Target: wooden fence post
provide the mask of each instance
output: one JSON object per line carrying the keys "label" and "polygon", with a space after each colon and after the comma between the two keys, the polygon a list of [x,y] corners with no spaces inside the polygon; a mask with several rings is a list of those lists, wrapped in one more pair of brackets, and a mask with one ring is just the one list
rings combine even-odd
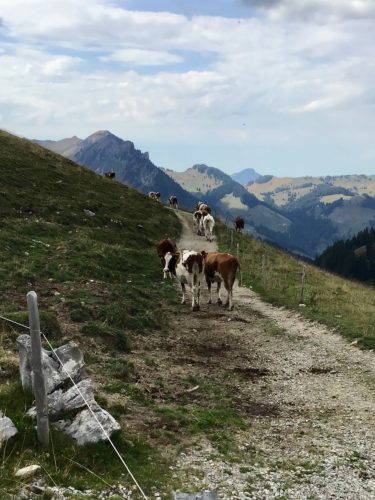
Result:
{"label": "wooden fence post", "polygon": [[266,279],[265,273],[267,272],[265,271],[266,265],[266,257],[264,253],[262,256],[261,272],[261,276],[263,285],[265,284]]}
{"label": "wooden fence post", "polygon": [[47,400],[44,376],[42,364],[41,337],[39,315],[37,301],[37,294],[33,291],[27,292],[27,300],[29,319],[31,342],[33,379],[37,418],[37,431],[38,439],[43,446],[48,446],[49,442],[49,426]]}
{"label": "wooden fence post", "polygon": [[[236,255],[239,262],[240,262],[240,255],[239,248],[239,244],[237,241],[236,248]],[[240,275],[239,286],[242,286],[242,270],[240,266]]]}
{"label": "wooden fence post", "polygon": [[230,244],[231,248],[233,246],[234,238],[234,233],[233,229],[231,229],[230,236]]}
{"label": "wooden fence post", "polygon": [[301,278],[301,285],[300,298],[299,302],[300,304],[304,304],[304,290],[306,271],[306,265],[303,265],[303,268]]}

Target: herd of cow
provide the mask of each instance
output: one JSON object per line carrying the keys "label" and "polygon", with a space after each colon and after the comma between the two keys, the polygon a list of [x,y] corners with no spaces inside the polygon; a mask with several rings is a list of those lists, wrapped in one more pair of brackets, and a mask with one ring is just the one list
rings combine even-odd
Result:
{"label": "herd of cow", "polygon": [[234,256],[228,253],[210,252],[203,251],[199,252],[192,250],[184,250],[178,251],[174,242],[168,238],[158,242],[156,247],[163,266],[164,278],[169,277],[177,279],[181,286],[182,294],[182,305],[186,300],[186,285],[190,288],[192,297],[192,311],[199,310],[200,296],[200,286],[204,276],[207,284],[209,295],[208,303],[211,304],[212,300],[212,283],[217,283],[218,304],[222,305],[221,290],[222,281],[227,292],[227,297],[225,305],[229,310],[233,310],[233,287],[237,270],[240,266],[238,259]]}
{"label": "herd of cow", "polygon": [[[177,279],[181,286],[182,294],[182,305],[186,300],[186,286],[190,287],[192,298],[192,311],[199,310],[200,296],[200,286],[204,276],[207,284],[209,295],[208,303],[212,303],[212,284],[217,283],[217,301],[220,306],[223,302],[221,296],[221,286],[223,281],[227,294],[225,305],[229,310],[233,310],[233,287],[237,271],[240,266],[238,259],[234,256],[228,253],[187,250],[178,251],[175,243],[167,237],[156,244],[157,253],[163,265],[164,278],[170,277]],[[212,241],[215,222],[210,208],[205,202],[198,202],[193,216],[198,235],[205,235],[208,241]],[[244,220],[239,216],[234,220],[235,230],[241,232],[244,228]],[[169,196],[169,207],[178,208],[178,201],[176,196]],[[161,201],[159,192],[150,192],[149,197],[156,201]]]}

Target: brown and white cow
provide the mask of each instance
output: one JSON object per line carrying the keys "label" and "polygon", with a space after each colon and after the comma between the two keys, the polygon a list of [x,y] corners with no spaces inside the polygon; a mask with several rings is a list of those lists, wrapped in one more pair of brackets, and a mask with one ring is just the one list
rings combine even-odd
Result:
{"label": "brown and white cow", "polygon": [[215,223],[214,219],[211,214],[206,212],[206,214],[202,219],[202,223],[204,231],[205,236],[208,241],[212,241],[213,239],[213,230]]}
{"label": "brown and white cow", "polygon": [[244,228],[245,221],[244,220],[242,217],[237,216],[234,221],[235,229],[236,232],[241,232]]}
{"label": "brown and white cow", "polygon": [[156,201],[160,202],[161,200],[161,193],[159,192],[149,192],[149,197],[155,201]]}
{"label": "brown and white cow", "polygon": [[176,196],[170,196],[169,199],[169,205],[170,207],[178,209],[178,200]]}
{"label": "brown and white cow", "polygon": [[182,299],[181,304],[185,304],[186,289],[186,285],[188,285],[192,294],[192,310],[194,311],[199,310],[200,292],[200,284],[203,278],[204,260],[202,254],[191,250],[185,250],[176,253],[168,252],[165,256],[165,263],[164,272],[168,272],[171,268],[174,269],[177,280],[180,282],[182,291]]}
{"label": "brown and white cow", "polygon": [[171,278],[176,275],[175,273],[175,269],[172,268],[165,271],[166,264],[165,261],[165,255],[169,252],[173,254],[177,252],[177,248],[174,242],[168,238],[159,241],[156,245],[157,254],[161,260],[164,272],[164,278],[167,278],[168,274],[168,272]]}
{"label": "brown and white cow", "polygon": [[218,304],[222,304],[221,293],[221,285],[224,280],[224,285],[228,294],[227,300],[225,304],[231,311],[233,308],[233,287],[237,270],[240,266],[238,259],[234,256],[228,253],[211,252],[207,253],[202,251],[202,255],[204,259],[204,272],[209,293],[209,298],[208,303],[212,303],[212,293],[211,289],[212,283],[217,282]]}
{"label": "brown and white cow", "polygon": [[111,171],[107,171],[109,172],[105,172],[104,175],[105,177],[110,179],[114,179],[116,175],[115,172]]}

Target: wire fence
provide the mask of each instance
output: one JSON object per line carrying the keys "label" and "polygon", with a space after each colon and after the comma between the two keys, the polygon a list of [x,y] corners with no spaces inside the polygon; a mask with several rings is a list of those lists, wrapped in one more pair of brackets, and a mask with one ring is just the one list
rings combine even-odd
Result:
{"label": "wire fence", "polygon": [[[63,370],[70,380],[78,393],[87,407],[93,417],[106,438],[112,447],[122,464],[134,483],[141,494],[143,498],[147,500],[147,496],[146,495],[128,466],[120,453],[111,439],[109,435],[99,420],[97,416],[77,385],[74,381],[71,375],[65,367],[63,363],[53,347],[43,332],[39,332],[49,347],[60,364]],[[0,315],[0,319],[12,324],[27,330],[30,330],[30,327]]]}

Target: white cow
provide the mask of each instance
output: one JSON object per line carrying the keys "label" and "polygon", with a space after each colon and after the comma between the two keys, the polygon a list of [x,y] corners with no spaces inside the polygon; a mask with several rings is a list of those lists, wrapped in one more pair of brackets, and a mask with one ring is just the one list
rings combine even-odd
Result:
{"label": "white cow", "polygon": [[173,253],[169,252],[165,254],[165,265],[164,272],[168,272],[173,268],[175,271],[177,280],[180,282],[182,291],[182,299],[181,304],[185,304],[186,285],[189,285],[192,295],[192,311],[199,310],[200,288],[200,284],[203,277],[203,258],[202,254],[191,250],[183,250],[180,252]]}
{"label": "white cow", "polygon": [[213,239],[213,230],[215,223],[214,219],[211,214],[208,214],[203,217],[203,224],[204,232],[205,236],[208,241],[212,241]]}

